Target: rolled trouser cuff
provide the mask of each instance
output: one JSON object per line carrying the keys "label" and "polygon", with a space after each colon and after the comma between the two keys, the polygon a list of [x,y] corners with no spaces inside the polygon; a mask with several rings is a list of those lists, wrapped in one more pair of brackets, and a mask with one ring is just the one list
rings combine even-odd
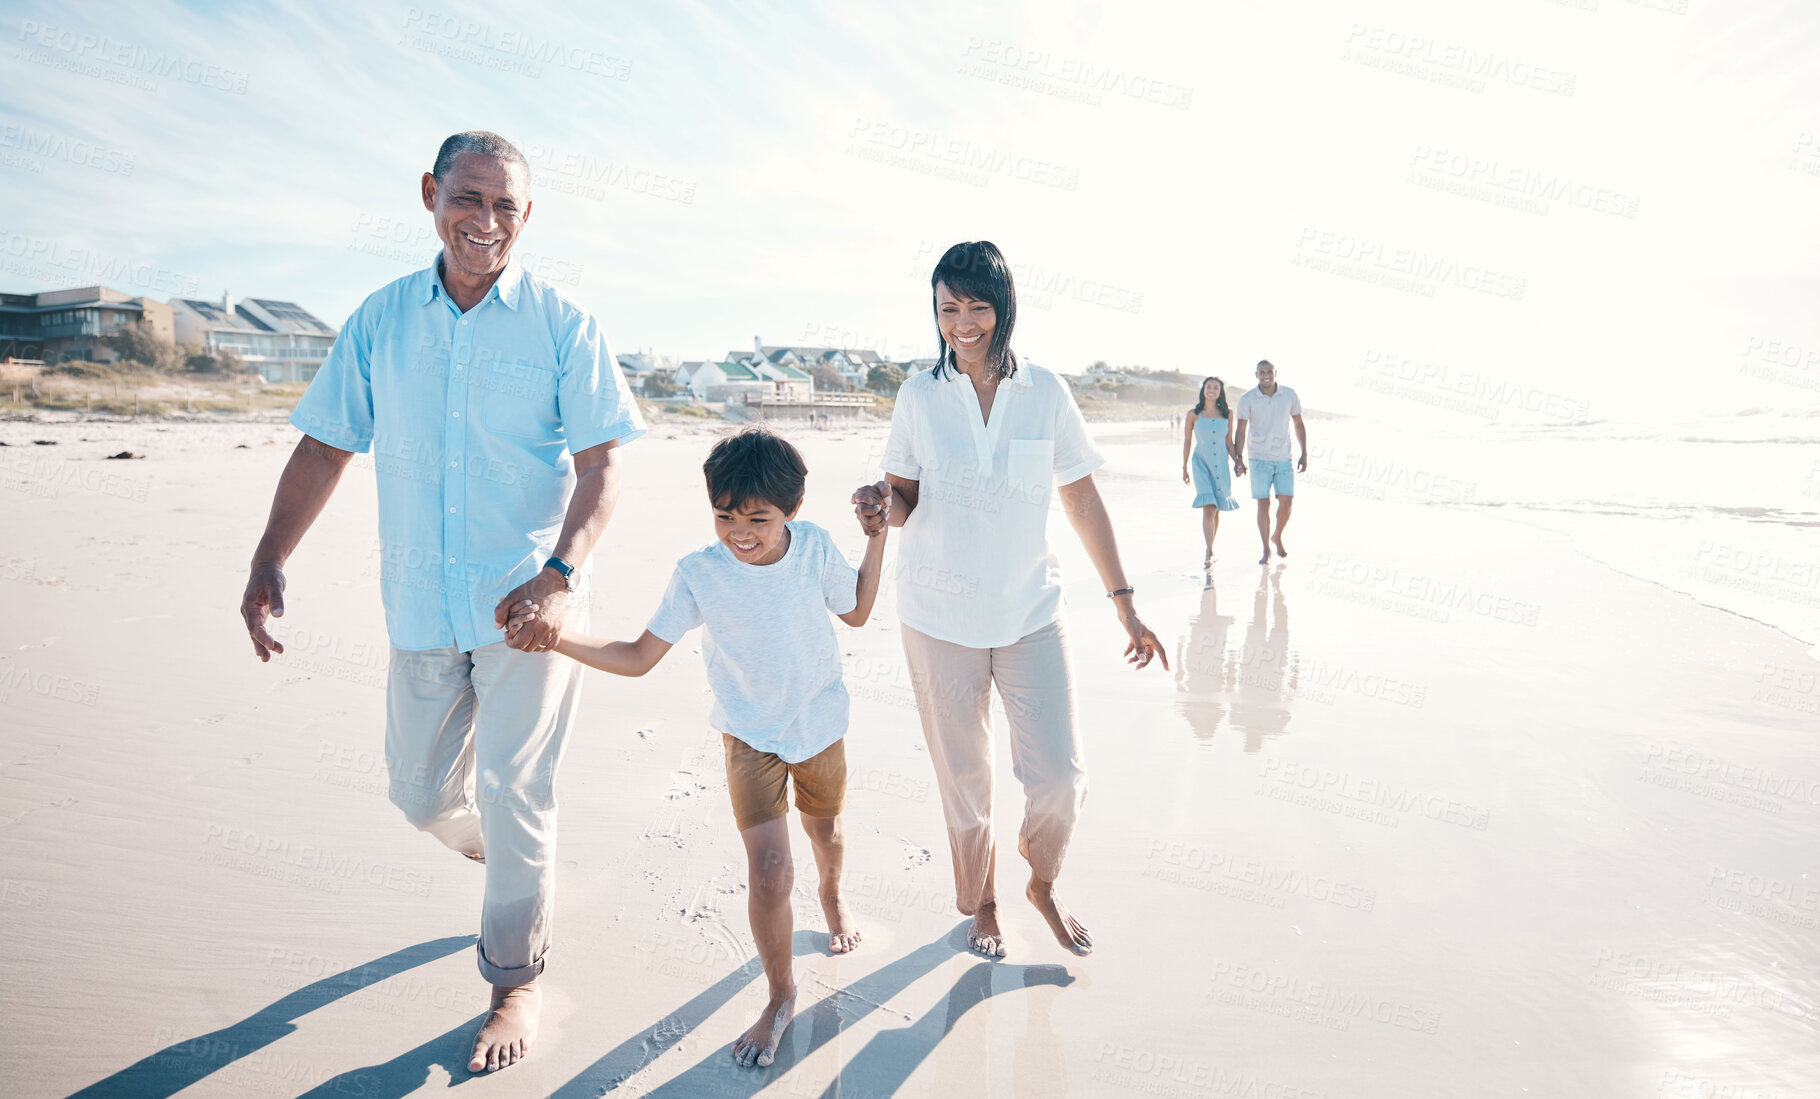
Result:
{"label": "rolled trouser cuff", "polygon": [[496,987],[518,987],[535,981],[543,971],[545,960],[541,957],[528,965],[511,968],[497,966],[487,958],[484,943],[476,942],[477,965],[483,978]]}

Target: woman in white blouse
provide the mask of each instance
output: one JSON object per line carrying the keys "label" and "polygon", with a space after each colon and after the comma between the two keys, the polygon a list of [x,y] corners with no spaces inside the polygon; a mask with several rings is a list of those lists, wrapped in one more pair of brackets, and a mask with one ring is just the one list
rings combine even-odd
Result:
{"label": "woman in white blouse", "polygon": [[959,910],[974,917],[968,945],[991,957],[1007,953],[998,918],[991,808],[993,778],[989,695],[995,683],[1008,715],[1015,775],[1027,794],[1018,848],[1033,870],[1026,893],[1064,946],[1081,955],[1092,952],[1091,936],[1062,903],[1054,887],[1086,793],[1059,565],[1045,537],[1052,488],[1099,573],[1129,639],[1126,660],[1140,669],[1157,657],[1167,669],[1165,649],[1137,616],[1108,515],[1091,473],[1103,463],[1066,381],[1047,369],[1018,361],[1009,346],[1017,312],[1010,268],[993,243],[960,243],[943,254],[930,279],[942,353],[937,367],[909,378],[900,389],[882,464],[887,479],[853,494],[863,520],[903,527],[897,562],[898,604],[906,656],[948,826]]}

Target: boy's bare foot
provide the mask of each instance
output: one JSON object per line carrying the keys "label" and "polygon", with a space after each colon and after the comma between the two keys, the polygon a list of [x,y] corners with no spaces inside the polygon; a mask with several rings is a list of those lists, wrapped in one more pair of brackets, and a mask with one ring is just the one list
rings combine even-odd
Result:
{"label": "boy's bare foot", "polygon": [[859,947],[861,935],[842,897],[836,892],[831,895],[823,894],[821,901],[829,929],[830,951],[836,954],[851,952]]}
{"label": "boy's bare foot", "polygon": [[1060,944],[1078,955],[1090,955],[1093,949],[1091,936],[1087,929],[1072,917],[1055,893],[1053,883],[1043,881],[1033,875],[1027,888],[1027,897],[1046,919]]}
{"label": "boy's bare foot", "polygon": [[758,1021],[735,1041],[732,1051],[735,1061],[743,1066],[767,1067],[773,1063],[778,1045],[793,1016],[796,991],[794,987],[783,997],[772,995]]}
{"label": "boy's bare foot", "polygon": [[540,1004],[540,992],[535,982],[515,987],[494,986],[491,1001],[491,1008],[476,1037],[473,1054],[468,1066],[470,1072],[493,1071],[506,1067],[526,1057],[537,1027]]}
{"label": "boy's bare foot", "polygon": [[997,918],[996,901],[990,900],[981,903],[975,912],[973,922],[967,933],[967,942],[970,949],[989,957],[1004,957],[1008,953]]}
{"label": "boy's bare foot", "polygon": [[1279,536],[1273,539],[1275,548],[1279,557],[1287,557],[1287,552],[1283,546],[1281,538]]}

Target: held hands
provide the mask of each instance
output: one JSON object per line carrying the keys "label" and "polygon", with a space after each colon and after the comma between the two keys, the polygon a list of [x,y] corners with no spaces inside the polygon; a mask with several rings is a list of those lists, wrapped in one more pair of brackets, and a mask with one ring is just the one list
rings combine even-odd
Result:
{"label": "held hands", "polygon": [[284,653],[283,644],[272,637],[265,627],[267,616],[282,617],[284,613],[283,591],[286,583],[281,569],[271,564],[253,566],[243,597],[240,610],[255,652],[262,662],[268,662],[272,653]]}
{"label": "held hands", "polygon": [[[537,621],[540,608],[536,601],[526,598],[519,601],[510,608],[505,630],[508,644],[515,648],[523,646],[515,644],[514,640],[527,625]],[[552,648],[560,639],[560,628],[556,637],[551,643]]]}
{"label": "held hands", "polygon": [[[509,647],[528,652],[546,652],[551,650],[560,638],[565,608],[569,593],[565,582],[552,570],[546,568],[499,600],[495,609],[495,625],[507,631],[506,641]],[[517,618],[522,612],[524,616],[515,629],[509,628],[509,621]]]}
{"label": "held hands", "polygon": [[1245,462],[1242,457],[1234,456],[1234,471],[1236,476],[1245,476],[1247,473],[1247,467]]}
{"label": "held hands", "polygon": [[887,482],[881,481],[874,484],[862,486],[855,490],[851,498],[863,532],[869,537],[876,537],[885,533],[889,523],[891,500],[891,492]]}
{"label": "held hands", "polygon": [[1123,655],[1135,669],[1142,669],[1150,663],[1153,657],[1160,660],[1165,671],[1169,670],[1166,650],[1154,633],[1142,623],[1138,616],[1131,596],[1125,595],[1115,598],[1119,620],[1129,636],[1130,641]]}

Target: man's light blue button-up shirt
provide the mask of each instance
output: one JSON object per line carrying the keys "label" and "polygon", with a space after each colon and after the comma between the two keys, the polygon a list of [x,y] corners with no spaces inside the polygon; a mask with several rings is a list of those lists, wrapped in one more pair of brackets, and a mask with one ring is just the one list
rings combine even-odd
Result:
{"label": "man's light blue button-up shirt", "polygon": [[623,446],[646,432],[638,406],[594,318],[513,261],[478,306],[462,314],[437,276],[440,257],[430,266],[374,292],[351,316],[290,419],[295,427],[325,444],[360,454],[372,449],[377,480],[381,588],[390,641],[400,649],[473,648],[504,639],[493,618],[496,601],[540,570],[560,534],[575,482],[572,454],[617,439]]}

